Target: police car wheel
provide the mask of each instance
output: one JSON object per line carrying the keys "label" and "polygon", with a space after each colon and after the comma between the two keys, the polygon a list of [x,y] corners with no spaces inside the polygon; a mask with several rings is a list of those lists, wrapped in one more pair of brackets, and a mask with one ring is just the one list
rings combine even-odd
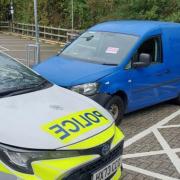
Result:
{"label": "police car wheel", "polygon": [[105,107],[113,117],[115,120],[115,124],[118,125],[121,123],[124,113],[125,110],[124,103],[121,97],[117,96],[113,96],[107,103],[105,106]]}

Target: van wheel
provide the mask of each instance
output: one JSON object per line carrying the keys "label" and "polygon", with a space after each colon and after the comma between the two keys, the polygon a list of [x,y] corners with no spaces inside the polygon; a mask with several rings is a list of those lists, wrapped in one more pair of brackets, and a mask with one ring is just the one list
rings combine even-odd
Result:
{"label": "van wheel", "polygon": [[120,124],[123,118],[125,110],[125,106],[123,101],[121,97],[117,96],[113,96],[107,103],[105,106],[105,107],[113,117],[115,120],[115,124],[118,125]]}

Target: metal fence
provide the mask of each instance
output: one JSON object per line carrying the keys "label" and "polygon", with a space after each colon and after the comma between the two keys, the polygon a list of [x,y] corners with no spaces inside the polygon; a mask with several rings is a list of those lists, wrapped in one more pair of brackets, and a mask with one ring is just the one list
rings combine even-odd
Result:
{"label": "metal fence", "polygon": [[[81,32],[78,30],[74,30],[57,27],[47,26],[41,26],[40,24],[39,29],[39,34],[41,39],[43,39],[50,40],[58,42],[68,42],[72,37],[73,39],[75,35],[76,36]],[[6,22],[0,22],[0,30],[6,31],[10,31],[14,33],[17,33],[22,35],[34,37],[35,35],[35,25],[33,24],[18,23],[16,22],[12,23]]]}
{"label": "metal fence", "polygon": [[[78,30],[74,30],[62,28],[60,28],[49,26],[51,27],[45,26],[39,26],[39,35],[40,39],[47,40],[45,41],[50,40],[56,42],[57,42],[63,45],[68,42],[72,39],[79,35],[80,31]],[[35,37],[35,25],[33,24],[18,23],[16,22],[12,23],[3,21],[0,21],[0,31],[4,31],[14,33],[19,34],[30,37]],[[37,63],[36,57],[37,49],[37,45],[35,44],[27,44],[26,49],[26,60],[27,66],[32,66],[32,64]]]}
{"label": "metal fence", "polygon": [[0,30],[3,30],[1,31],[5,30],[9,30],[10,28],[10,23],[6,21],[0,21]]}

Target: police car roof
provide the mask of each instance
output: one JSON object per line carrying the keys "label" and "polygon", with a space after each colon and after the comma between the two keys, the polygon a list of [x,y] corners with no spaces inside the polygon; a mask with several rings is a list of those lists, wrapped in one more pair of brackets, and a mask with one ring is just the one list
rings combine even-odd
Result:
{"label": "police car roof", "polygon": [[180,24],[178,23],[169,22],[153,21],[132,20],[125,20],[123,21],[110,21],[98,24],[94,26],[89,29],[91,31],[99,31],[112,32],[130,34],[140,36],[142,36],[147,33],[151,31],[156,29],[167,28],[180,28]]}

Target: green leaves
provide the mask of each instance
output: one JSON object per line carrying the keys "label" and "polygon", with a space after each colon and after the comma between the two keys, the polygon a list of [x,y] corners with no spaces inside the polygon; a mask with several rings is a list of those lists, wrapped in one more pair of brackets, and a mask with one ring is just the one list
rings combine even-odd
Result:
{"label": "green leaves", "polygon": [[[74,21],[76,29],[85,29],[93,24],[107,20],[118,19],[139,19],[156,20],[173,21],[180,22],[180,0],[119,0],[74,0]],[[45,25],[68,28],[71,28],[71,0],[38,0],[38,15],[40,24]],[[34,23],[33,12],[33,0],[13,0],[15,9],[15,20],[19,22],[30,23]],[[4,20],[6,19],[8,0],[0,0],[0,20]]]}

